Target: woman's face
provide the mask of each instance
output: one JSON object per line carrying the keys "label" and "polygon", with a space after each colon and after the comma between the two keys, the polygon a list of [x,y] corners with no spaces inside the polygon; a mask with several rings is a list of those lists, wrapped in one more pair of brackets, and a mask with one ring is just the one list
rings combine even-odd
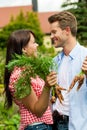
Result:
{"label": "woman's face", "polygon": [[23,48],[24,53],[28,56],[35,56],[36,58],[37,54],[37,49],[38,45],[35,41],[35,39],[33,35],[31,33],[30,36],[30,40],[27,45]]}

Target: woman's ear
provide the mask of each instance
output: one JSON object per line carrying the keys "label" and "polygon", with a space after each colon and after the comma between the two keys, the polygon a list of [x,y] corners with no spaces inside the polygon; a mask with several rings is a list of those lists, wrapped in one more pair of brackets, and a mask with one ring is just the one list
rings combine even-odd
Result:
{"label": "woman's ear", "polygon": [[23,54],[27,54],[26,48],[23,48],[22,50]]}

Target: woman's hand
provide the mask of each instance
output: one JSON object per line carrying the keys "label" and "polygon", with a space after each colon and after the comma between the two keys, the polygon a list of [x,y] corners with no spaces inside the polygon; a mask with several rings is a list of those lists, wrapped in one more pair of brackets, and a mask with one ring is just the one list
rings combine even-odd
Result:
{"label": "woman's hand", "polygon": [[50,73],[46,78],[45,85],[45,86],[51,88],[53,85],[54,87],[56,83],[57,85],[57,73],[53,71],[51,72]]}

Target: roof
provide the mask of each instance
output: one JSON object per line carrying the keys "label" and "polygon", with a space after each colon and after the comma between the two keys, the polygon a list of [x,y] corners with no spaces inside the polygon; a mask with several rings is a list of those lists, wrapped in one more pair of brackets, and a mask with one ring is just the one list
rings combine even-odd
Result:
{"label": "roof", "polygon": [[[12,15],[14,18],[20,13],[21,9],[22,10],[24,14],[25,14],[30,11],[33,11],[32,6],[33,5],[28,5],[30,6],[20,6],[10,7],[6,7],[0,8],[0,28],[2,28],[7,25],[10,21]],[[41,12],[43,13],[37,12],[38,17],[40,22],[41,28],[44,33],[49,33],[50,29],[48,21],[48,17],[53,14],[58,12]]]}
{"label": "roof", "polygon": [[19,11],[23,11],[24,14],[29,11],[32,11],[32,5],[30,6],[20,6],[10,7],[6,7],[2,8],[4,7],[0,8],[0,28],[1,28],[8,24],[11,18],[11,16],[14,16],[14,18],[21,12]]}
{"label": "roof", "polygon": [[56,12],[44,12],[42,13],[38,13],[38,16],[42,30],[44,33],[49,33],[50,31],[50,26],[48,21],[48,17],[54,14],[54,13],[58,13]]}

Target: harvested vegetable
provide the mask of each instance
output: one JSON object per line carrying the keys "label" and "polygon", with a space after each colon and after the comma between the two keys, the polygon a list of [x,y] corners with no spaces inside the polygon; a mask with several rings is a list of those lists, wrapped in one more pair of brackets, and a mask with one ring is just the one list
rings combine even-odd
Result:
{"label": "harvested vegetable", "polygon": [[61,87],[60,86],[56,84],[55,90],[56,92],[56,94],[59,99],[59,100],[61,104],[64,99],[63,96],[61,92],[63,90],[67,90],[65,88]]}
{"label": "harvested vegetable", "polygon": [[80,89],[84,81],[84,72],[82,71],[76,76],[75,76],[68,90],[69,93],[73,87],[74,87],[77,82],[78,82],[77,91]]}
{"label": "harvested vegetable", "polygon": [[60,90],[56,90],[58,91],[56,92],[60,102],[62,105],[62,102],[64,99],[62,94]]}
{"label": "harvested vegetable", "polygon": [[55,87],[52,87],[51,96],[51,100],[50,98],[51,103],[55,103],[56,99]]}
{"label": "harvested vegetable", "polygon": [[62,87],[57,84],[56,83],[55,88],[53,86],[52,90],[52,94],[51,103],[55,103],[57,97],[58,97],[60,102],[61,104],[64,99],[63,96],[61,92],[62,90],[66,91],[66,89]]}
{"label": "harvested vegetable", "polygon": [[31,77],[35,78],[37,75],[41,77],[41,78],[45,80],[46,77],[49,73],[49,68],[53,63],[52,57],[46,56],[39,56],[35,58],[36,57],[28,57],[24,55],[21,56],[16,54],[14,57],[14,59],[8,63],[8,65],[6,66],[10,72],[11,71],[13,70],[15,66],[20,67],[24,67],[24,71],[22,71],[21,75],[15,84],[16,91],[15,92],[15,96],[20,99],[21,98],[22,98],[28,95],[29,93],[30,95],[31,89]]}
{"label": "harvested vegetable", "polygon": [[[29,93],[30,95],[31,89],[31,85],[30,81],[31,82],[30,78],[33,77],[34,79],[37,75],[40,76],[44,81],[46,77],[49,73],[49,69],[51,66],[51,70],[57,71],[58,70],[58,66],[57,64],[53,62],[52,57],[46,56],[39,56],[35,58],[36,57],[28,57],[24,55],[21,56],[16,54],[14,57],[14,59],[8,63],[8,65],[6,66],[10,72],[11,71],[13,70],[15,66],[20,67],[24,67],[24,72],[23,70],[20,77],[15,84],[15,96],[20,99],[21,98],[22,98],[28,95]],[[58,97],[60,101],[60,103],[63,99],[63,97],[61,93],[61,90],[65,90],[65,89],[56,84],[54,89],[54,87],[53,86],[52,97],[52,103],[56,101],[56,97],[58,96]]]}

